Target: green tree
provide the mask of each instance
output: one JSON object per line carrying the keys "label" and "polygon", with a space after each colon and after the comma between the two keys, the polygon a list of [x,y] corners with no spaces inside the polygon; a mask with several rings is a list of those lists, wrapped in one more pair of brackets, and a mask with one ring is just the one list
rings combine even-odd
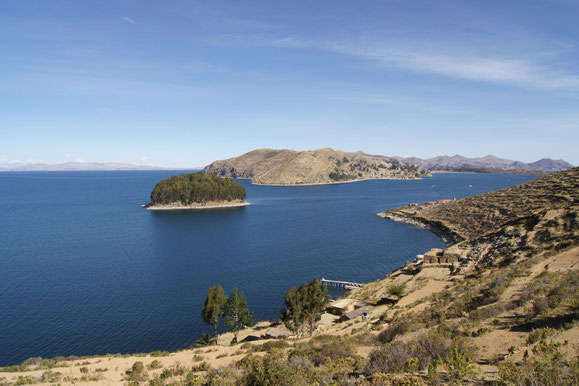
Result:
{"label": "green tree", "polygon": [[288,329],[299,336],[302,334],[305,322],[305,313],[304,306],[303,291],[299,290],[295,287],[291,287],[284,295],[284,300],[286,307],[280,311],[280,318],[284,323]]}
{"label": "green tree", "polygon": [[234,342],[237,342],[239,331],[246,326],[252,326],[255,322],[252,312],[247,308],[247,301],[242,292],[240,292],[236,286],[227,300],[224,310],[224,323],[234,335]]}
{"label": "green tree", "polygon": [[214,330],[215,342],[217,345],[217,335],[219,324],[219,320],[223,317],[225,304],[227,302],[227,298],[223,289],[221,285],[217,285],[212,287],[208,291],[207,298],[206,298],[202,313],[202,318],[206,324],[210,324],[214,326]]}
{"label": "green tree", "polygon": [[327,286],[319,281],[318,278],[314,278],[311,284],[305,286],[305,295],[306,299],[305,306],[305,311],[306,323],[308,324],[310,335],[312,335],[315,329],[316,322],[320,320],[321,316],[330,300],[330,297],[327,292]]}
{"label": "green tree", "polygon": [[299,335],[305,329],[312,335],[315,329],[316,322],[319,321],[324,310],[330,299],[330,297],[327,292],[327,287],[316,278],[310,283],[304,283],[300,286],[299,290],[295,287],[290,288],[284,295],[284,299],[286,308],[282,309],[280,316],[281,319],[291,331]]}

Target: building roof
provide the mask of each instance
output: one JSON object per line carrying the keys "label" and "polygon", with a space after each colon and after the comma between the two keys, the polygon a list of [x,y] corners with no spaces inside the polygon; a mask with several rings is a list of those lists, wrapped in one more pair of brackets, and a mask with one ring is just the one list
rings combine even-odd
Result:
{"label": "building roof", "polygon": [[347,313],[342,316],[341,319],[346,319],[351,320],[356,318],[362,315],[366,312],[370,310],[373,307],[367,306],[366,307],[362,307],[355,310]]}
{"label": "building roof", "polygon": [[347,308],[356,300],[347,298],[341,298],[343,299],[339,299],[333,302],[328,305],[329,307],[338,308]]}
{"label": "building roof", "polygon": [[265,337],[272,338],[282,338],[290,336],[290,334],[284,331],[274,328],[270,328],[264,333]]}

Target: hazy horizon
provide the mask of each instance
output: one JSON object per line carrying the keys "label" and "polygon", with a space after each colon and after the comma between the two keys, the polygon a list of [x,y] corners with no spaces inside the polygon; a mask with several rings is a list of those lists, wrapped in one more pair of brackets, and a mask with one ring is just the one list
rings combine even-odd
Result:
{"label": "hazy horizon", "polygon": [[[196,170],[201,169],[208,165],[214,161],[219,161],[215,159],[205,164],[197,165],[177,166],[173,167],[153,164],[144,162],[138,162],[132,163],[128,162],[106,161],[69,160],[54,163],[40,162],[27,163],[25,162],[12,162],[4,163],[0,162],[0,168],[22,167],[24,166],[39,165],[56,166],[66,164],[116,164],[136,166],[143,166],[167,169],[171,169]],[[445,157],[450,157],[461,156],[470,159],[483,158],[489,156],[497,156],[493,154],[487,154],[479,156],[469,157],[465,156],[462,154],[441,154],[438,156],[428,158]],[[531,163],[549,157],[542,157],[529,162],[523,161],[521,162]],[[385,156],[396,157],[399,155],[395,155],[373,154],[379,156]],[[427,158],[413,156],[403,158],[407,158],[416,157],[414,158],[429,159]],[[239,154],[226,158],[234,158],[243,154]],[[555,161],[569,161],[562,159],[552,159]],[[307,150],[319,150],[317,149],[304,149]],[[361,150],[357,150],[367,154],[369,154]],[[509,158],[497,157],[503,159],[507,159]],[[519,161],[521,160],[511,159],[514,161]],[[337,151],[342,149],[333,149]],[[354,153],[358,151],[351,151]],[[573,164],[571,165],[575,166],[577,165]]]}
{"label": "hazy horizon", "polygon": [[429,158],[445,154],[479,158],[489,154],[526,163],[548,158],[579,164],[579,26],[576,22],[579,3],[567,0],[509,1],[367,1],[362,4],[343,1],[306,2],[230,1],[207,2],[178,0],[159,3],[131,0],[114,2],[10,1],[0,3],[0,31],[2,35],[4,59],[0,65],[0,135],[0,164],[84,162],[113,162],[177,168],[199,167],[219,159],[235,157],[258,148],[309,150],[328,147],[345,151],[394,156]]}

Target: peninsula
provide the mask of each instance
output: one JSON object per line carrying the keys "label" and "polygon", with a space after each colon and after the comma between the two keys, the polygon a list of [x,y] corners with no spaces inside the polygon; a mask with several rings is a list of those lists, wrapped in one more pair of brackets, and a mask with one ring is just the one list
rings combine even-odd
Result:
{"label": "peninsula", "polygon": [[149,210],[167,210],[200,209],[222,208],[243,206],[250,205],[245,200],[246,194],[245,187],[229,178],[222,178],[215,176],[205,174],[201,172],[197,172],[168,177],[162,180],[156,185],[151,194],[151,203],[145,206]]}
{"label": "peninsula", "polygon": [[408,165],[395,159],[384,156],[372,156],[360,152],[350,153],[328,148],[299,152],[292,150],[258,149],[237,157],[213,162],[202,170],[208,174],[236,178],[250,178],[254,184],[269,185],[306,185],[327,184],[349,182],[370,179],[417,179],[430,174],[426,170],[416,165]]}

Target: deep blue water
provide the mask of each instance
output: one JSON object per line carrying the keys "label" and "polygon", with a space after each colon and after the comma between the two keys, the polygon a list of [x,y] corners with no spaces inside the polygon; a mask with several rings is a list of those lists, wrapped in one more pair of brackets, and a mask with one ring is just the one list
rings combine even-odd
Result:
{"label": "deep blue water", "polygon": [[332,279],[365,282],[375,280],[427,249],[442,246],[440,240],[428,231],[376,217],[376,212],[410,203],[472,195],[527,181],[529,176],[466,174],[440,174],[418,181],[367,181],[348,184],[302,187],[277,187],[255,186],[243,179],[251,206],[243,208],[202,211],[152,212],[142,208],[156,182],[176,172],[167,171],[139,172],[50,172],[0,173],[0,365],[13,364],[34,356],[80,355],[174,350],[191,346],[202,332],[212,330],[203,324],[200,315],[207,289],[214,284],[222,284],[228,293],[236,283],[246,295],[257,319],[276,319],[283,304],[282,295],[290,287],[321,276]]}

